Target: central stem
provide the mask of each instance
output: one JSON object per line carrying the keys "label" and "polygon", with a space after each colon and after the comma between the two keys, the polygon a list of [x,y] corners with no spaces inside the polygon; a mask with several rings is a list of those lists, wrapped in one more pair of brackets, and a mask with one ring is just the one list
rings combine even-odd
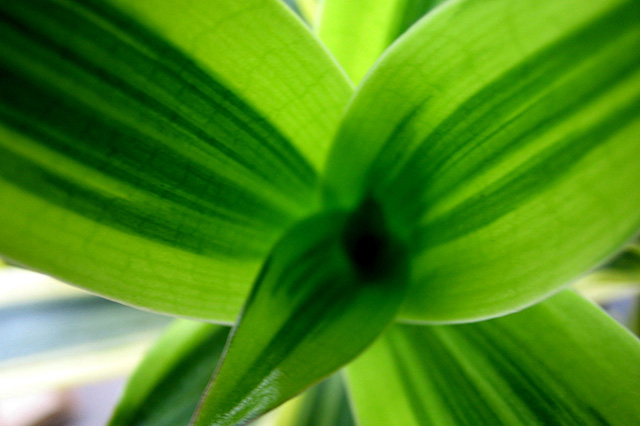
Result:
{"label": "central stem", "polygon": [[387,278],[401,268],[406,267],[407,258],[406,247],[389,228],[383,209],[378,202],[372,199],[366,199],[351,215],[347,221],[343,233],[343,244],[345,251],[357,274],[369,282]]}

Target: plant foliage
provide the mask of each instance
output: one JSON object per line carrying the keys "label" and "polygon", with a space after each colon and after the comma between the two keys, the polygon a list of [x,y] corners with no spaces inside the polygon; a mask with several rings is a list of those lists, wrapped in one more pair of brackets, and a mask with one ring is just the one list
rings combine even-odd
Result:
{"label": "plant foliage", "polygon": [[[640,230],[640,4],[637,0],[449,1],[393,0],[352,1],[325,0],[314,19],[314,1],[297,2],[306,24],[279,0],[31,0],[4,0],[0,8],[0,253],[7,258],[123,303],[162,313],[234,326],[230,333],[222,326],[178,321],[162,338],[135,373],[112,420],[112,425],[154,424],[235,425],[251,422],[360,356],[347,369],[348,386],[359,424],[631,424],[640,422],[640,342],[597,309],[564,287],[618,253]],[[303,398],[297,407],[327,408],[326,422],[352,421],[338,401],[327,403],[335,377]],[[283,426],[314,422],[297,413],[280,419]]]}

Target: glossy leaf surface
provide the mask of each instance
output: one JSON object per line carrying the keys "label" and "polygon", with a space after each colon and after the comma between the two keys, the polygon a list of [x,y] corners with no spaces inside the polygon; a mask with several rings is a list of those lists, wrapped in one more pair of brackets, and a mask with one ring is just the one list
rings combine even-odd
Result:
{"label": "glossy leaf surface", "polygon": [[322,7],[317,32],[319,37],[334,55],[340,63],[354,83],[358,83],[370,69],[387,47],[416,21],[444,0],[325,0]]}
{"label": "glossy leaf surface", "polygon": [[402,247],[379,226],[378,213],[371,205],[349,217],[343,213],[328,213],[313,217],[296,226],[277,244],[265,265],[230,340],[223,360],[205,396],[195,419],[195,426],[215,425],[220,426],[244,424],[279,405],[348,362],[373,341],[392,320],[402,299],[407,278],[406,257]]}
{"label": "glossy leaf surface", "polygon": [[330,157],[327,173],[327,201],[334,205],[351,205],[367,194],[381,201],[411,232],[414,257],[412,287],[400,317],[408,321],[455,322],[481,319],[516,310],[543,298],[613,255],[640,227],[640,142],[640,2],[624,0],[514,2],[507,0],[487,2],[461,1],[446,3],[427,16],[392,48],[359,90],[346,115]]}
{"label": "glossy leaf surface", "polygon": [[640,419],[640,406],[636,403],[640,397],[640,344],[637,339],[596,307],[571,291],[565,291],[548,300],[518,313],[483,322],[451,326],[395,326],[348,368],[350,385],[358,419],[362,426],[388,424],[417,425],[551,425],[635,425]]}
{"label": "glossy leaf surface", "polygon": [[221,355],[230,329],[222,326],[179,320],[171,325],[150,351],[129,381],[122,397],[110,421],[109,426],[187,426]]}
{"label": "glossy leaf surface", "polygon": [[314,208],[318,168],[322,166],[330,138],[351,89],[341,72],[299,21],[277,0],[220,0],[212,7],[209,1],[28,1],[8,0],[0,3],[0,170],[0,253],[13,261],[47,273],[111,298],[156,311],[227,322],[235,320],[263,259],[286,226]]}

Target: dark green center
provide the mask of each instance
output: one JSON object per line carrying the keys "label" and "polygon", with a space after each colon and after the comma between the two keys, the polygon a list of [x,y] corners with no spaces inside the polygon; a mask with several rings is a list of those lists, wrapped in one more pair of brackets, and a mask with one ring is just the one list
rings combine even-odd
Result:
{"label": "dark green center", "polygon": [[385,219],[384,211],[378,203],[371,199],[366,199],[348,219],[343,234],[343,243],[345,251],[356,273],[362,278],[368,281],[374,281],[387,278],[396,271],[400,263],[405,261],[406,255],[404,247],[391,232]]}

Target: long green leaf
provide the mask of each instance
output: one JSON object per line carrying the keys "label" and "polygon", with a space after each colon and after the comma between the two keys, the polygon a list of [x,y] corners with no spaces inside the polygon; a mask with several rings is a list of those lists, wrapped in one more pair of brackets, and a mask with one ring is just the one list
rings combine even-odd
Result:
{"label": "long green leaf", "polygon": [[343,74],[299,21],[277,0],[221,0],[212,5],[206,0],[167,1],[9,0],[0,3],[0,166],[0,253],[13,261],[43,271],[113,299],[157,311],[228,322],[234,321],[265,256],[284,229],[315,206],[317,172],[322,166],[329,141],[351,89]]}
{"label": "long green leaf", "polygon": [[[109,423],[110,426],[165,426],[187,426],[222,354],[229,329],[215,325],[179,320],[169,327],[149,352],[130,379],[118,405]],[[276,418],[268,419],[265,424],[276,426],[347,426],[354,425],[342,377],[336,374],[315,386],[274,413]]]}
{"label": "long green leaf", "polygon": [[220,426],[244,424],[279,405],[348,362],[373,341],[392,320],[403,298],[407,275],[406,255],[401,246],[380,227],[379,213],[372,205],[350,217],[340,212],[317,215],[294,227],[276,246],[267,261],[228,344],[224,358],[204,398],[194,422],[195,426]]}
{"label": "long green leaf", "polygon": [[325,0],[322,7],[317,31],[319,37],[334,55],[351,78],[353,82],[358,83],[370,69],[386,48],[415,22],[430,10],[445,0]]}
{"label": "long green leaf", "polygon": [[640,386],[640,342],[600,310],[572,292],[566,291],[546,301],[519,313],[484,322],[452,326],[419,326],[397,325],[348,368],[348,375],[357,417],[362,426],[392,424],[407,426],[448,425],[631,425],[640,422]]}
{"label": "long green leaf", "polygon": [[123,395],[110,420],[109,426],[187,426],[206,387],[224,348],[229,328],[208,324],[202,324],[190,321],[178,320],[167,330],[150,351],[129,381]]}
{"label": "long green leaf", "polygon": [[543,298],[609,257],[640,228],[640,142],[640,1],[620,0],[514,2],[507,0],[489,2],[459,1],[444,4],[417,24],[403,39],[393,46],[371,76],[362,85],[346,115],[329,160],[326,192],[328,202],[345,206],[356,204],[364,193],[381,201],[411,231],[414,259],[412,288],[401,316],[410,321],[450,322],[485,318],[512,311]]}

